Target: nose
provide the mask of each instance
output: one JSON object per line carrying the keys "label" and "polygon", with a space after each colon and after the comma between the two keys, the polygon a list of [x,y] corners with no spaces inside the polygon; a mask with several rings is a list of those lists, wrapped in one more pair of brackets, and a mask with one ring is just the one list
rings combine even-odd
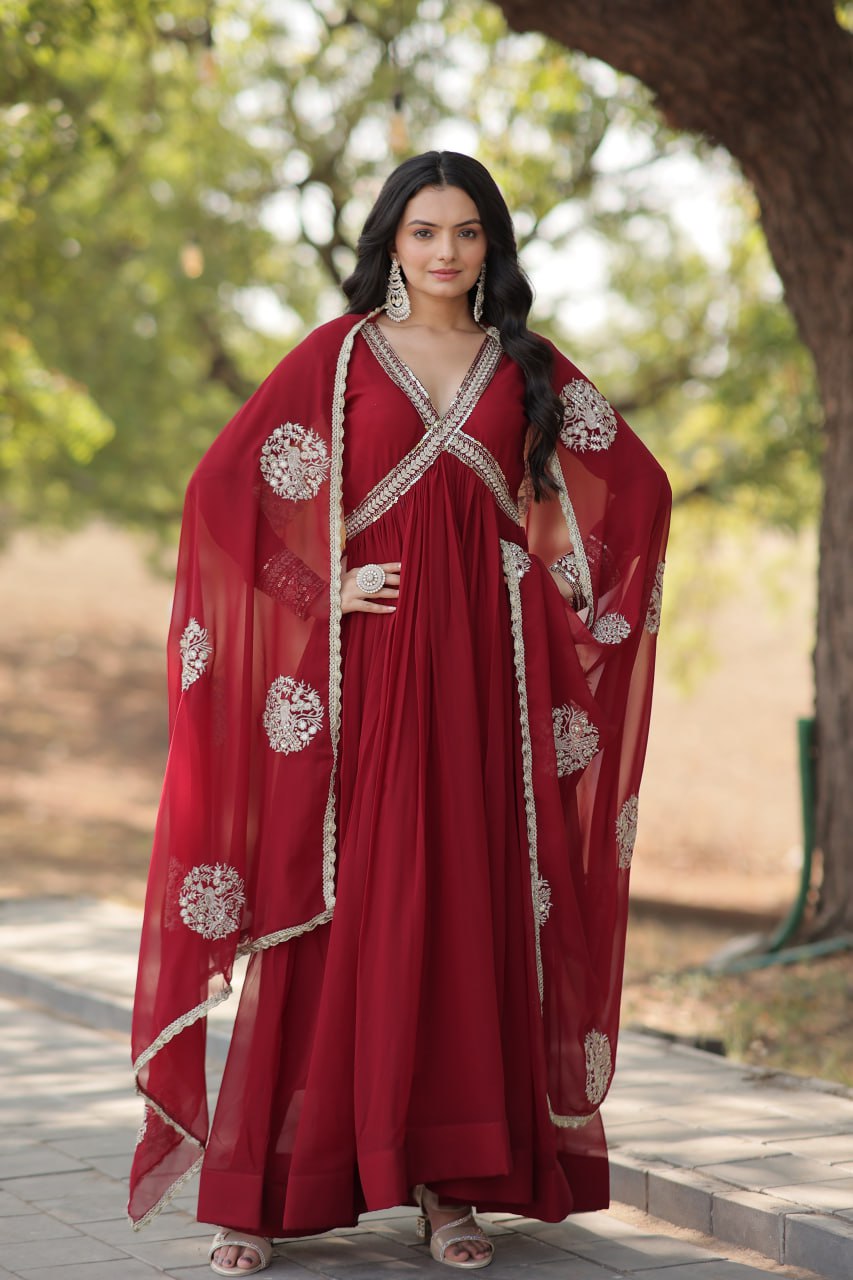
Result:
{"label": "nose", "polygon": [[452,233],[445,233],[439,243],[437,256],[440,261],[445,262],[451,262],[455,256],[455,241]]}

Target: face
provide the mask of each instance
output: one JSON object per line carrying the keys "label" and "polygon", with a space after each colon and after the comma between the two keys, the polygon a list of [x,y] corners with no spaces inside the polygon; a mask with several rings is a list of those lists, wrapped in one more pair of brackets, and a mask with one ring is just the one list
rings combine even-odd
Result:
{"label": "face", "polygon": [[458,187],[449,186],[441,188],[424,187],[407,203],[398,227],[394,247],[410,292],[421,292],[433,298],[453,298],[466,294],[475,284],[488,247],[476,205],[469,195]]}

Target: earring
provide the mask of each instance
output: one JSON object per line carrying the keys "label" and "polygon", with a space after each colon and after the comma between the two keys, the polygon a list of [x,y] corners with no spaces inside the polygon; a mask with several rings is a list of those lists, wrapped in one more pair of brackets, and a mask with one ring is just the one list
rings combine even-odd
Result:
{"label": "earring", "polygon": [[395,322],[400,322],[408,318],[411,313],[410,301],[400,269],[399,262],[396,255],[392,255],[392,265],[389,273],[386,300],[386,315]]}
{"label": "earring", "polygon": [[482,264],[478,278],[473,312],[473,316],[476,323],[479,323],[483,313],[485,298],[485,288],[486,264],[484,259]]}

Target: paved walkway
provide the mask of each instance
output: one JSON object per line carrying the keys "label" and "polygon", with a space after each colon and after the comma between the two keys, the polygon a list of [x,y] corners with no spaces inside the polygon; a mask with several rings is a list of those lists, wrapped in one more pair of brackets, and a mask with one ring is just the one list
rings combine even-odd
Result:
{"label": "paved walkway", "polygon": [[[625,1034],[620,1042],[619,1069],[604,1111],[611,1148],[614,1199],[675,1225],[676,1230],[649,1230],[647,1219],[626,1211],[577,1216],[555,1225],[491,1214],[487,1226],[501,1239],[489,1280],[615,1280],[759,1280],[770,1275],[803,1276],[805,1267],[829,1280],[853,1279],[853,1095],[816,1082],[758,1072],[645,1036]],[[139,1280],[159,1274],[203,1280],[209,1229],[194,1223],[192,1188],[146,1230],[131,1233],[125,1215],[126,1177],[141,1106],[131,1093],[127,1033],[139,913],[110,904],[59,899],[0,906],[0,996],[0,1142],[0,1276],[35,1280]],[[445,1275],[415,1240],[413,1211],[401,1209],[365,1216],[359,1229],[279,1245],[271,1277],[282,1280],[323,1276],[340,1280]],[[228,1030],[223,1022],[210,1039],[214,1058],[222,1060]],[[767,1258],[744,1265],[742,1246]]]}

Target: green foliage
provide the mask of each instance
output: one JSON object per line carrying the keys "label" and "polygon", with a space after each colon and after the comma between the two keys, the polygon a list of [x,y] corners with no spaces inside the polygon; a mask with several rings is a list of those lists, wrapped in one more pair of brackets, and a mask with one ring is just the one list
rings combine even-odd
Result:
{"label": "green foliage", "polygon": [[[0,62],[0,293],[6,336],[0,361],[0,461],[4,474],[0,532],[25,522],[73,524],[96,514],[172,537],[188,473],[210,439],[273,364],[307,329],[341,310],[339,283],[352,267],[355,238],[383,177],[402,155],[443,144],[449,119],[470,132],[470,146],[492,170],[515,212],[521,249],[546,254],[567,296],[579,302],[571,269],[585,237],[594,239],[606,265],[611,301],[603,327],[560,321],[558,301],[540,300],[535,323],[572,352],[661,455],[694,529],[747,518],[793,527],[815,511],[819,421],[811,371],[782,304],[752,210],[745,208],[726,269],[714,265],[681,234],[645,177],[662,156],[708,149],[676,138],[661,124],[642,88],[537,36],[510,35],[497,8],[475,0],[288,0],[287,4],[145,0],[15,0],[5,3]],[[602,176],[602,149],[613,136],[632,139],[635,158],[621,176]]]}

